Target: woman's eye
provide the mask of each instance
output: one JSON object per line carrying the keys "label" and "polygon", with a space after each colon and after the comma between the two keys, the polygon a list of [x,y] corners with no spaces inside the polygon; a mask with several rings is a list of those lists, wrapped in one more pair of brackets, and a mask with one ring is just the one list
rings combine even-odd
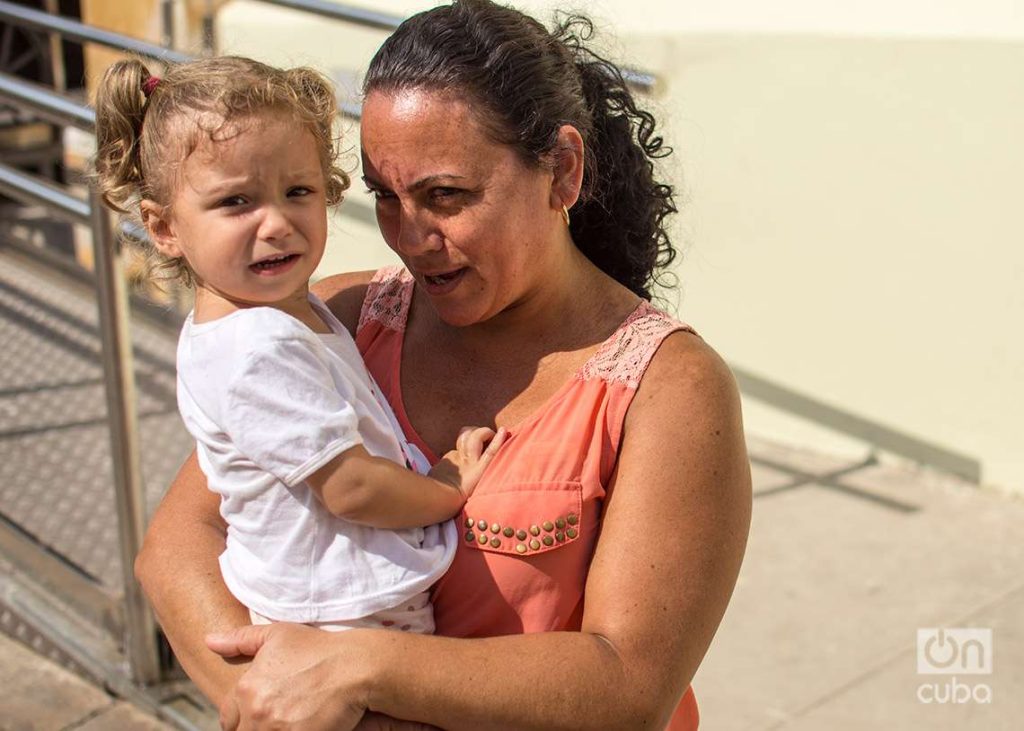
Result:
{"label": "woman's eye", "polygon": [[372,188],[368,188],[366,192],[375,198],[375,200],[380,201],[394,198],[395,197],[393,193],[379,189]]}
{"label": "woman's eye", "polygon": [[460,189],[448,187],[439,187],[431,189],[431,197],[437,199],[442,199],[456,196],[462,192]]}

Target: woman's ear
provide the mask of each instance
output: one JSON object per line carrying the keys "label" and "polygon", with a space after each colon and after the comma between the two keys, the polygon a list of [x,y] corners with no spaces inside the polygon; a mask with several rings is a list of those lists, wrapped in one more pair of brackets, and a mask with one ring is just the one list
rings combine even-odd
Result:
{"label": "woman's ear", "polygon": [[552,152],[553,176],[551,203],[553,208],[560,211],[562,207],[571,208],[577,202],[581,190],[584,171],[584,145],[582,137],[577,129],[570,125],[562,125],[558,131],[555,145]]}
{"label": "woman's ear", "polygon": [[185,255],[178,242],[171,222],[169,209],[150,199],[143,199],[140,205],[141,218],[151,241],[156,249],[165,256],[172,258],[180,258]]}

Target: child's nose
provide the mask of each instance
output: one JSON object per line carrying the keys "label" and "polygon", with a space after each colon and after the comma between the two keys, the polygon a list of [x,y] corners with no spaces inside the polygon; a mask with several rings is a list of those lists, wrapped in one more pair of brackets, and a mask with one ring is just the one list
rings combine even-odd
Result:
{"label": "child's nose", "polygon": [[264,209],[262,219],[260,223],[259,234],[260,238],[267,240],[279,239],[287,236],[292,233],[292,226],[290,220],[278,206],[274,205],[267,205]]}

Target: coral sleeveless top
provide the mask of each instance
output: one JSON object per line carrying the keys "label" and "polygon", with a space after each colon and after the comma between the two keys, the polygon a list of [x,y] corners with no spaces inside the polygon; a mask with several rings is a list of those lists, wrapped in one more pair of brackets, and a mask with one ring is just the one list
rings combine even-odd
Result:
{"label": "coral sleeveless top", "polygon": [[[571,379],[536,412],[510,429],[507,439],[456,520],[462,537],[452,566],[434,588],[433,597],[437,634],[454,637],[482,637],[536,632],[580,630],[583,611],[585,583],[600,524],[605,489],[615,465],[626,412],[648,364],[664,338],[676,330],[692,330],[643,301]],[[405,412],[400,385],[402,343],[414,285],[411,275],[400,267],[380,269],[371,282],[362,310],[356,340],[367,366],[392,407],[408,439],[433,463],[438,459],[416,433]],[[670,723],[668,731],[694,731],[699,721],[693,690],[688,688]]]}

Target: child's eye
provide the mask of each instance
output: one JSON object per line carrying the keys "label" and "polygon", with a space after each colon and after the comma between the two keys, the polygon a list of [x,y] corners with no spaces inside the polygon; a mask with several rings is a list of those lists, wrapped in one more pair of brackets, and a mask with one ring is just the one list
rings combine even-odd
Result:
{"label": "child's eye", "polygon": [[218,207],[226,208],[242,206],[248,202],[243,196],[237,195],[227,197],[218,201],[217,206]]}
{"label": "child's eye", "polygon": [[314,191],[310,188],[305,186],[295,186],[295,187],[288,189],[288,197],[301,197],[309,195]]}

